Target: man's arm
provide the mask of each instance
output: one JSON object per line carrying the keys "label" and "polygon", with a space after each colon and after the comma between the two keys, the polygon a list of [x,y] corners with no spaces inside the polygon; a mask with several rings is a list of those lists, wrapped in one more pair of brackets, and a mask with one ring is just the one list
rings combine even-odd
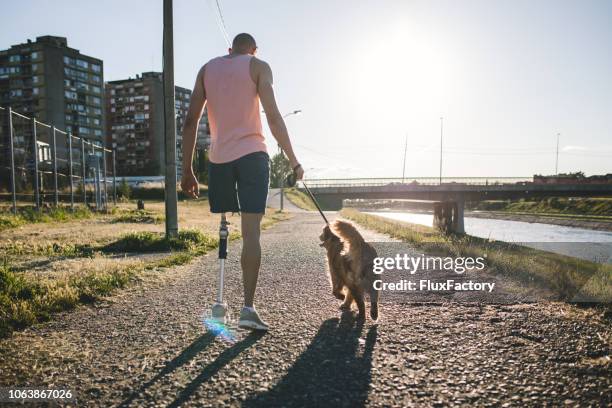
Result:
{"label": "man's arm", "polygon": [[[261,103],[266,114],[268,124],[273,135],[289,160],[292,168],[295,168],[299,163],[294,153],[285,123],[276,103],[273,87],[273,78],[272,71],[269,65],[263,61],[257,59],[257,88]],[[303,168],[297,169],[297,179],[301,179],[303,175]]]}
{"label": "man's arm", "polygon": [[196,143],[198,126],[206,104],[206,95],[204,85],[204,75],[205,65],[200,71],[197,76],[193,92],[191,96],[189,108],[183,129],[183,175],[181,185],[183,191],[195,199],[199,193],[199,187],[192,168],[193,158]]}

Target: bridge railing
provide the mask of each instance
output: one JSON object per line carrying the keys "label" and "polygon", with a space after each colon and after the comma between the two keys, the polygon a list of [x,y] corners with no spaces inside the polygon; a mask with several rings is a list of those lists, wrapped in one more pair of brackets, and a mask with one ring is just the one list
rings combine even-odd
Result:
{"label": "bridge railing", "polygon": [[[404,178],[356,178],[334,179],[305,179],[308,186],[314,188],[337,187],[359,187],[399,185],[440,185],[440,177],[406,177]],[[441,181],[441,185],[448,184],[481,185],[495,185],[524,183],[533,181],[533,177],[443,177]]]}

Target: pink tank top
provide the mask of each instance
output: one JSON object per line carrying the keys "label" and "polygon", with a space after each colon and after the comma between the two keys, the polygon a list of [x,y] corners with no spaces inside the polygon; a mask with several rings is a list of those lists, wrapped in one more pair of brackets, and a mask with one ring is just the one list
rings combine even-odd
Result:
{"label": "pink tank top", "polygon": [[260,151],[267,152],[263,134],[260,113],[260,105],[256,85],[250,76],[250,62],[253,56],[244,54],[231,57],[218,57],[211,60],[206,64],[204,76],[204,84],[206,93],[208,116],[211,134],[211,143],[209,153],[209,160],[214,163],[223,163],[232,161],[250,153]]}

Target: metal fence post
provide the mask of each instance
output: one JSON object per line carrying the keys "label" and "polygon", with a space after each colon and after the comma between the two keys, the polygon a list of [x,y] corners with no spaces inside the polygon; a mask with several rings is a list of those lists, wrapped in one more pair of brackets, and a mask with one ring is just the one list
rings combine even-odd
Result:
{"label": "metal fence post", "polygon": [[117,200],[116,179],[116,163],[115,148],[113,148],[112,151],[112,163],[113,183],[113,202],[115,206],[117,204]]}
{"label": "metal fence post", "polygon": [[14,137],[12,117],[12,108],[9,106],[8,111],[9,138],[10,148],[10,159],[11,167],[10,165],[11,179],[12,203],[13,207],[12,209],[15,216],[17,212],[16,199],[16,194],[15,171],[14,144]]}
{"label": "metal fence post", "polygon": [[72,135],[69,131],[67,134],[68,144],[68,150],[69,168],[70,202],[71,211],[74,211],[74,202],[73,179],[73,170],[72,147]]}
{"label": "metal fence post", "polygon": [[81,169],[83,196],[83,202],[84,206],[87,206],[86,180],[86,165],[84,139],[83,137],[80,138],[81,144]]}
{"label": "metal fence post", "polygon": [[108,198],[107,191],[107,174],[106,153],[106,148],[103,147],[102,150],[103,168],[102,168],[104,184],[104,208],[107,209]]}
{"label": "metal fence post", "polygon": [[36,122],[37,124],[36,118],[32,118],[32,123],[33,145],[33,153],[34,175],[35,197],[35,205],[37,210],[40,211],[40,197],[39,174],[38,151],[37,131],[36,126]]}
{"label": "metal fence post", "polygon": [[55,206],[57,207],[59,203],[58,188],[58,181],[57,160],[56,137],[56,129],[54,125],[52,128],[52,144],[53,166],[54,189],[54,198]]}

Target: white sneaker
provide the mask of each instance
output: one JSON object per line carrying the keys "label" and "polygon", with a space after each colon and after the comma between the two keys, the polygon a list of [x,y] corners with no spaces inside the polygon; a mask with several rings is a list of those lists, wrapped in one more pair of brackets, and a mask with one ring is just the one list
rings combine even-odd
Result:
{"label": "white sneaker", "polygon": [[269,328],[268,324],[263,321],[259,316],[255,309],[251,310],[244,307],[241,311],[238,326],[244,329],[249,329],[263,331],[267,331]]}

